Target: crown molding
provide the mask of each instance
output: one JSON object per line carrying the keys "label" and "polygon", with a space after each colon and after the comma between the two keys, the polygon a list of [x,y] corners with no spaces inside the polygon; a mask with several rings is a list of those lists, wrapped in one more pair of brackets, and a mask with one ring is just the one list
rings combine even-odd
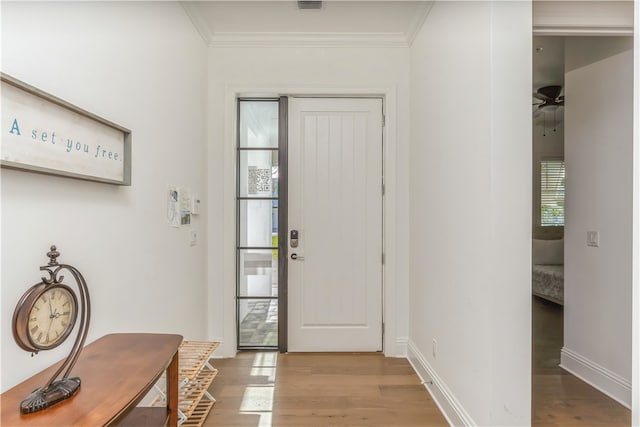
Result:
{"label": "crown molding", "polygon": [[274,32],[239,32],[217,33],[210,28],[206,20],[202,16],[195,2],[189,1],[180,1],[181,6],[206,44],[211,47],[359,47],[382,48],[405,48],[409,47],[420,30],[432,8],[435,1],[431,0],[422,3],[405,33],[390,33],[386,32],[358,33],[332,32],[323,33],[301,32],[284,32],[280,33]]}
{"label": "crown molding", "polygon": [[418,10],[409,26],[409,27],[405,33],[405,37],[408,45],[410,47],[424,24],[435,3],[435,0],[432,0],[421,3]]}
{"label": "crown molding", "polygon": [[198,11],[192,2],[180,1],[181,6],[204,41],[206,45],[211,45],[212,34],[210,29],[208,25],[202,16]]}
{"label": "crown molding", "polygon": [[213,33],[209,45],[213,47],[356,47],[387,48],[405,48],[410,46],[404,33]]}

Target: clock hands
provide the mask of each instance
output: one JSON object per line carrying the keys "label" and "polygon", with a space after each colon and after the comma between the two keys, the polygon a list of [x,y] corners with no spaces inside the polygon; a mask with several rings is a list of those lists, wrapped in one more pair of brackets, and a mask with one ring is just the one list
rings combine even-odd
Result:
{"label": "clock hands", "polygon": [[50,317],[49,315],[50,321],[45,335],[46,339],[47,344],[48,343],[50,339],[49,338],[49,334],[53,323],[54,315],[54,310],[51,303],[52,298],[50,297],[48,301],[48,303],[50,310]]}
{"label": "clock hands", "polygon": [[53,294],[53,295],[49,297],[48,304],[50,309],[50,313],[49,317],[50,321],[45,335],[46,337],[46,343],[50,343],[50,332],[55,319],[59,318],[62,314],[57,311],[58,307],[53,308],[52,305],[52,301],[55,295],[55,290]]}

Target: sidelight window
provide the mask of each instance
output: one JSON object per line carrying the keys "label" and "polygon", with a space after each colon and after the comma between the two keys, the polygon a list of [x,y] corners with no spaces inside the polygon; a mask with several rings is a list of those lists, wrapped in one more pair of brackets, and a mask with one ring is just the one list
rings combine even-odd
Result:
{"label": "sidelight window", "polygon": [[236,259],[237,267],[237,325],[239,349],[278,348],[278,238],[279,124],[279,103],[277,99],[242,100],[238,100],[238,135],[237,148],[238,152],[236,205],[237,211]]}

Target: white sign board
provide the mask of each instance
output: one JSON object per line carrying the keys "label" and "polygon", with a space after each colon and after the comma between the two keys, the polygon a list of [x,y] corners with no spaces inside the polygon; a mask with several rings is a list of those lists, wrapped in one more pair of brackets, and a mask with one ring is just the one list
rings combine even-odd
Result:
{"label": "white sign board", "polygon": [[2,100],[1,121],[1,165],[7,167],[122,185],[130,185],[130,153],[131,131],[114,124],[3,74],[0,88]]}

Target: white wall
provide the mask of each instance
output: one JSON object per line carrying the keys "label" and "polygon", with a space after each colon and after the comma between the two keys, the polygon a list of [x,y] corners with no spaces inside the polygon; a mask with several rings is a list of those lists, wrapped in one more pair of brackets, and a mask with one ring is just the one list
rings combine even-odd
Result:
{"label": "white wall", "polygon": [[[630,89],[633,83],[633,63],[632,38],[603,37],[599,38],[575,38],[566,39],[566,78],[565,144],[566,184],[565,273],[564,347],[562,351],[562,365],[629,407],[631,399],[632,342],[631,338],[632,310],[632,167],[633,94]],[[591,230],[600,231],[600,247],[587,247],[587,233]]]}
{"label": "white wall", "polygon": [[564,154],[564,108],[559,108],[556,114],[556,120],[554,125],[554,117],[553,113],[541,113],[547,115],[545,125],[544,120],[541,116],[534,118],[533,129],[533,134],[534,156],[538,158],[548,156],[561,158]]}
{"label": "white wall", "polygon": [[[434,383],[426,384],[453,425],[528,425],[530,421],[530,316],[531,310],[530,273],[531,185],[531,6],[525,2],[437,2],[411,49],[411,89],[410,290],[409,358],[424,379]],[[437,351],[434,357],[433,339],[437,341]]]}
{"label": "white wall", "polygon": [[210,338],[223,341],[219,354],[228,356],[235,354],[235,230],[234,185],[235,153],[234,126],[236,110],[234,97],[238,95],[321,94],[382,94],[386,96],[388,124],[385,130],[387,186],[385,216],[387,231],[385,238],[387,248],[396,248],[387,252],[385,272],[385,353],[392,356],[403,355],[406,350],[408,283],[408,161],[409,93],[408,48],[382,48],[372,47],[350,48],[306,47],[239,47],[233,48],[211,47],[209,51],[209,106],[210,110],[209,135],[209,199],[219,201],[209,212],[209,311]]}
{"label": "white wall", "polygon": [[[21,294],[41,277],[38,267],[48,262],[45,253],[54,242],[61,252],[60,262],[73,264],[85,275],[90,291],[92,307],[89,341],[112,332],[161,332],[181,334],[190,339],[206,339],[205,245],[189,246],[188,228],[168,228],[166,221],[166,190],[168,185],[188,186],[202,195],[206,192],[205,172],[206,150],[206,47],[181,7],[177,3],[80,2],[62,3],[2,2],[2,71],[132,130],[132,186],[123,187],[2,169],[2,312],[2,391],[66,355],[70,345],[32,357],[14,344],[10,331],[13,309]],[[200,218],[194,216],[192,227],[205,237],[206,208]]]}

